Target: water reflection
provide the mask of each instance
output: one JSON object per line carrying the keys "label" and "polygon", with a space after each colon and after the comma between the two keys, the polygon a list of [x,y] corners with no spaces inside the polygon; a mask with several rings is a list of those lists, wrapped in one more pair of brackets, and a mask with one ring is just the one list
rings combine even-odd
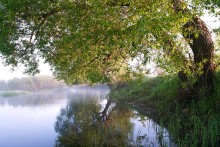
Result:
{"label": "water reflection", "polygon": [[54,146],[54,144],[57,134],[54,130],[54,122],[56,121],[56,117],[59,112],[61,107],[65,107],[67,100],[67,94],[60,92],[59,93],[55,92],[46,92],[44,93],[38,93],[25,95],[21,96],[7,97],[0,97],[0,131],[1,129],[0,138],[0,146],[3,147],[50,147]]}
{"label": "water reflection", "polygon": [[0,97],[0,146],[5,147],[41,147],[62,146],[66,147],[71,146],[133,146],[150,146],[154,147],[165,146],[173,146],[173,144],[169,143],[169,135],[165,129],[159,126],[146,116],[139,113],[123,104],[115,103],[105,97],[109,91],[108,87],[92,87],[78,87],[71,88],[66,91],[52,91],[43,93],[35,93],[26,95],[22,95],[14,97]]}
{"label": "water reflection", "polygon": [[[71,97],[69,96],[68,102],[66,107],[61,109],[59,115],[55,124],[55,131],[59,134],[56,141],[56,146],[62,146],[66,147],[71,146],[175,146],[170,143],[169,136],[166,129],[162,128],[152,121],[145,116],[141,116],[138,112],[133,110],[125,105],[118,103],[113,103],[110,99],[106,99],[106,93],[93,93],[93,94],[81,91],[82,92],[73,92]],[[74,98],[79,97],[76,99]]]}
{"label": "water reflection", "polygon": [[25,107],[23,106],[35,107],[48,105],[57,104],[57,103],[60,104],[59,101],[62,101],[67,98],[67,91],[50,91],[46,92],[39,92],[23,95],[8,97],[0,97],[0,106],[4,106],[7,105],[15,107]]}
{"label": "water reflection", "polygon": [[55,124],[55,129],[59,134],[59,136],[56,145],[59,146],[75,146],[73,145],[82,146],[98,146],[96,145],[103,146],[125,146],[131,137],[126,136],[131,133],[132,129],[132,125],[128,117],[132,115],[132,111],[120,111],[118,108],[120,107],[115,107],[109,112],[110,105],[106,105],[105,109],[102,112],[102,106],[95,100],[91,100],[83,103],[79,102],[81,101],[75,102],[71,102],[65,109],[61,109],[61,114],[57,117],[57,121]]}

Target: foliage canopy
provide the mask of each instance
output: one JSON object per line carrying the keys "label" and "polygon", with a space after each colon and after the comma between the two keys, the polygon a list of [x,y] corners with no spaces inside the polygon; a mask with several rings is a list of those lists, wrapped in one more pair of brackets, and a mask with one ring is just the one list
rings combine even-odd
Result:
{"label": "foliage canopy", "polygon": [[[191,65],[191,52],[186,42],[182,36],[182,26],[196,15],[202,15],[204,9],[208,9],[212,10],[212,7],[219,7],[218,1],[199,0],[191,1],[189,0],[182,4],[192,12],[190,14],[176,13],[173,9],[172,0],[108,0],[47,0],[49,1],[41,0],[36,1],[28,0],[0,0],[0,51],[7,65],[17,66],[19,62],[27,66],[25,73],[37,73],[38,61],[41,56],[50,64],[55,76],[66,81],[67,83],[82,82],[96,83],[97,82],[106,82],[113,80],[135,76],[137,73],[146,74],[145,65],[152,61],[169,72],[176,73],[183,69],[188,72]],[[136,60],[139,56],[142,64],[135,69],[130,64],[132,60]]]}

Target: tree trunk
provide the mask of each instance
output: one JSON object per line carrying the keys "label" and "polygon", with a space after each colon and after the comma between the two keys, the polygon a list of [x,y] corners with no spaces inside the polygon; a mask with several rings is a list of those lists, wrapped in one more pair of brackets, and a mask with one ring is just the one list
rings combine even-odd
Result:
{"label": "tree trunk", "polygon": [[[188,41],[189,39],[189,44],[193,52],[194,56],[195,71],[195,75],[197,79],[193,86],[194,89],[198,92],[204,92],[206,96],[207,95],[210,95],[213,91],[214,87],[213,78],[214,78],[215,66],[213,62],[214,54],[214,44],[212,40],[211,34],[208,29],[205,23],[198,17],[194,17],[192,21],[190,21],[183,26],[183,30],[185,33],[185,30],[189,30],[189,28],[194,28],[191,30],[195,33],[187,32],[186,34],[188,35],[184,36]],[[201,68],[202,73],[201,75],[196,72],[200,69],[197,68]],[[201,67],[197,66],[201,63]]]}
{"label": "tree trunk", "polygon": [[[195,71],[196,82],[189,88],[184,90],[180,90],[179,92],[179,96],[177,97],[182,97],[182,99],[186,99],[199,98],[199,97],[201,93],[206,95],[207,96],[213,93],[214,87],[213,79],[214,79],[215,66],[213,61],[214,55],[214,44],[212,40],[211,34],[207,27],[207,25],[197,16],[195,16],[192,20],[186,23],[183,27],[183,31],[182,33],[185,38],[188,42],[190,47],[191,47],[194,57],[194,63],[195,67],[191,69]],[[173,4],[175,12],[178,13],[186,14],[190,14],[189,10],[185,7],[183,5],[183,0],[173,0]],[[186,75],[185,75],[181,72],[180,71],[179,76],[180,80],[186,80]],[[200,74],[197,72],[199,71],[203,72]]]}

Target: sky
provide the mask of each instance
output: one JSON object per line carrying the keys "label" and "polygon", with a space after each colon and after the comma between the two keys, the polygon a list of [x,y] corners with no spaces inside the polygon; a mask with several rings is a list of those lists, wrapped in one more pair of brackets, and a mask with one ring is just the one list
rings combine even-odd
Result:
{"label": "sky", "polygon": [[[10,70],[10,67],[5,67],[2,63],[1,58],[0,60],[0,80],[8,80],[16,77],[19,78],[23,77],[28,76],[27,74],[23,74],[22,71],[24,71],[24,68],[21,66],[15,69],[14,71]],[[216,28],[220,27],[220,20],[218,18],[212,17],[211,17],[206,14],[206,15],[202,17],[202,21],[203,19],[208,26],[210,30]],[[41,72],[37,75],[52,75],[52,71],[51,73],[49,65],[44,63],[43,60],[41,60],[39,66],[40,64],[39,68]]]}
{"label": "sky", "polygon": [[220,27],[220,19],[216,17],[212,17],[207,14],[205,14],[205,15],[200,18],[206,23],[206,24],[210,30],[215,29]]}
{"label": "sky", "polygon": [[[9,80],[16,77],[17,78],[19,78],[28,76],[30,75],[24,74],[23,75],[24,67],[21,66],[14,69],[16,70],[12,71],[9,66],[5,67],[2,63],[2,61],[0,58],[0,80]],[[41,70],[40,74],[36,74],[39,75],[52,75],[52,72],[50,71],[50,67],[49,65],[44,63],[43,60],[40,60],[39,67],[40,72]]]}

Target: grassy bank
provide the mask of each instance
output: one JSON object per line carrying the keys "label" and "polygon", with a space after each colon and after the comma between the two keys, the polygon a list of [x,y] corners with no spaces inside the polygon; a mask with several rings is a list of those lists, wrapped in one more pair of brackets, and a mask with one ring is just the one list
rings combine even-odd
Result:
{"label": "grassy bank", "polygon": [[175,140],[177,145],[181,147],[187,147],[191,146],[194,147],[199,146],[208,147],[212,146],[215,147],[220,144],[220,81],[217,79],[220,79],[220,75],[219,72],[216,76],[216,88],[215,92],[212,96],[202,99],[198,101],[185,104],[178,102],[176,97],[177,93],[180,83],[177,77],[161,77],[147,78],[143,80],[137,80],[131,81],[127,83],[119,83],[113,86],[110,95],[115,101],[121,101],[129,103],[136,107],[140,110],[154,118],[158,122],[163,125],[166,126]]}

